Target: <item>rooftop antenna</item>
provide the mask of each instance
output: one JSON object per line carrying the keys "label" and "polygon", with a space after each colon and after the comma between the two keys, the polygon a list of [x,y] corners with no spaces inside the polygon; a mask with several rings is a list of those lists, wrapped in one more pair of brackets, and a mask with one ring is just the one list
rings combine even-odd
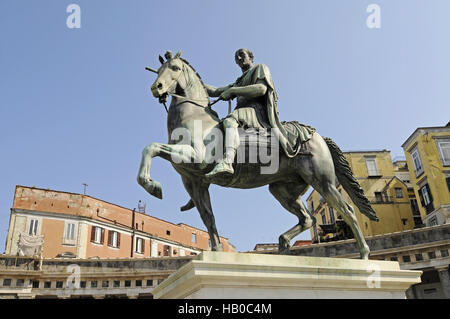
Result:
{"label": "rooftop antenna", "polygon": [[144,213],[145,214],[146,205],[144,202],[143,204],[141,200],[139,200],[138,205],[138,210],[140,213]]}
{"label": "rooftop antenna", "polygon": [[89,184],[83,183],[82,184],[84,188],[84,192],[83,190],[84,194],[85,196],[86,194],[86,189],[88,185]]}

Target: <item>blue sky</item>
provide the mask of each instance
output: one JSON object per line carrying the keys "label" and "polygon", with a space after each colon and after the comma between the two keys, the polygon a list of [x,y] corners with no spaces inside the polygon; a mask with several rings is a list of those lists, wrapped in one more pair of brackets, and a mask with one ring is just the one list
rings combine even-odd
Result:
{"label": "blue sky", "polygon": [[[189,199],[179,176],[168,163],[161,159],[154,159],[151,176],[162,183],[165,198],[161,201],[148,195],[135,181],[142,149],[152,142],[167,142],[166,113],[148,90],[156,77],[144,70],[144,66],[159,67],[157,56],[167,50],[178,51],[193,65],[206,83],[217,86],[232,83],[241,73],[234,61],[234,50],[248,46],[254,53],[256,63],[264,63],[269,66],[279,97],[278,106],[281,120],[295,120],[315,127],[321,135],[331,137],[345,150],[372,149],[389,149],[393,157],[404,154],[400,146],[418,126],[444,126],[450,119],[450,40],[449,1],[320,0],[240,1],[175,0],[171,1],[113,1],[59,0],[23,1],[1,0],[0,5],[0,150],[0,253],[4,249],[15,185],[24,185],[80,193],[84,192],[82,183],[87,183],[89,195],[130,208],[136,207],[138,200],[146,201],[148,214],[170,221],[205,228],[196,210],[180,214],[179,207]],[[269,193],[267,187],[251,190],[237,190],[211,186],[210,191],[219,234],[229,238],[239,251],[251,250],[258,243],[277,242],[279,235],[297,222],[295,217],[283,209]],[[68,29],[66,7],[73,2],[81,7],[81,29]],[[381,11],[381,29],[368,29],[366,7],[372,3],[379,4]],[[226,116],[227,102],[214,105],[221,116]],[[308,232],[295,239],[310,238]]]}

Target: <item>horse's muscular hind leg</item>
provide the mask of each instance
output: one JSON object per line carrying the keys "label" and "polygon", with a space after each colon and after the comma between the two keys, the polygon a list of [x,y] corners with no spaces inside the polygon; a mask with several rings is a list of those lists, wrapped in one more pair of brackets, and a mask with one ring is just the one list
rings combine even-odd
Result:
{"label": "horse's muscular hind leg", "polygon": [[315,218],[309,214],[302,201],[301,196],[306,190],[308,186],[307,184],[298,184],[277,182],[279,183],[270,184],[269,189],[272,194],[281,204],[284,208],[298,217],[299,223],[284,233],[279,238],[279,254],[289,254],[290,243],[292,239],[302,232],[310,228],[315,222]]}
{"label": "horse's muscular hind leg", "polygon": [[369,256],[370,250],[364,238],[364,236],[359,226],[352,206],[347,203],[339,192],[334,185],[330,184],[321,191],[319,191],[329,205],[335,208],[339,212],[346,223],[351,229],[356,240],[360,253],[360,258],[368,260]]}

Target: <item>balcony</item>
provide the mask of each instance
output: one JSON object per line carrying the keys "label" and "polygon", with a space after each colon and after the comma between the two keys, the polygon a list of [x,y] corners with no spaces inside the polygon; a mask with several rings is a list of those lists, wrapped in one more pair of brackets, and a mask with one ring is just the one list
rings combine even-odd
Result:
{"label": "balcony", "polygon": [[368,200],[369,200],[371,204],[391,204],[394,202],[392,197],[387,195],[388,194],[381,194],[381,192],[378,196],[376,193],[376,196],[366,196]]}

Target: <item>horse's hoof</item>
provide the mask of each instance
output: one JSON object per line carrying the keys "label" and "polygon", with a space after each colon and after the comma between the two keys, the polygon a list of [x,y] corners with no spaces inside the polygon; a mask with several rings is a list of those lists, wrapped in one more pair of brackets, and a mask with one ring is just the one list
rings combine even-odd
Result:
{"label": "horse's hoof", "polygon": [[290,253],[290,244],[288,240],[282,235],[279,237],[278,254],[283,255],[289,255]]}
{"label": "horse's hoof", "polygon": [[223,249],[222,243],[218,243],[220,244],[214,245],[213,246],[211,250],[214,251],[221,252],[225,251]]}
{"label": "horse's hoof", "polygon": [[278,253],[280,255],[290,255],[290,251],[289,247],[282,247],[284,248],[279,248]]}
{"label": "horse's hoof", "polygon": [[366,249],[365,249],[361,251],[360,252],[360,259],[364,260],[368,260],[369,259],[370,251],[367,247]]}
{"label": "horse's hoof", "polygon": [[147,192],[153,196],[158,197],[156,198],[161,199],[163,198],[162,191],[162,187],[160,183],[156,181],[150,181],[152,180],[148,181],[142,185]]}
{"label": "horse's hoof", "polygon": [[363,253],[365,254],[360,254],[360,259],[365,260],[369,260],[369,253]]}

